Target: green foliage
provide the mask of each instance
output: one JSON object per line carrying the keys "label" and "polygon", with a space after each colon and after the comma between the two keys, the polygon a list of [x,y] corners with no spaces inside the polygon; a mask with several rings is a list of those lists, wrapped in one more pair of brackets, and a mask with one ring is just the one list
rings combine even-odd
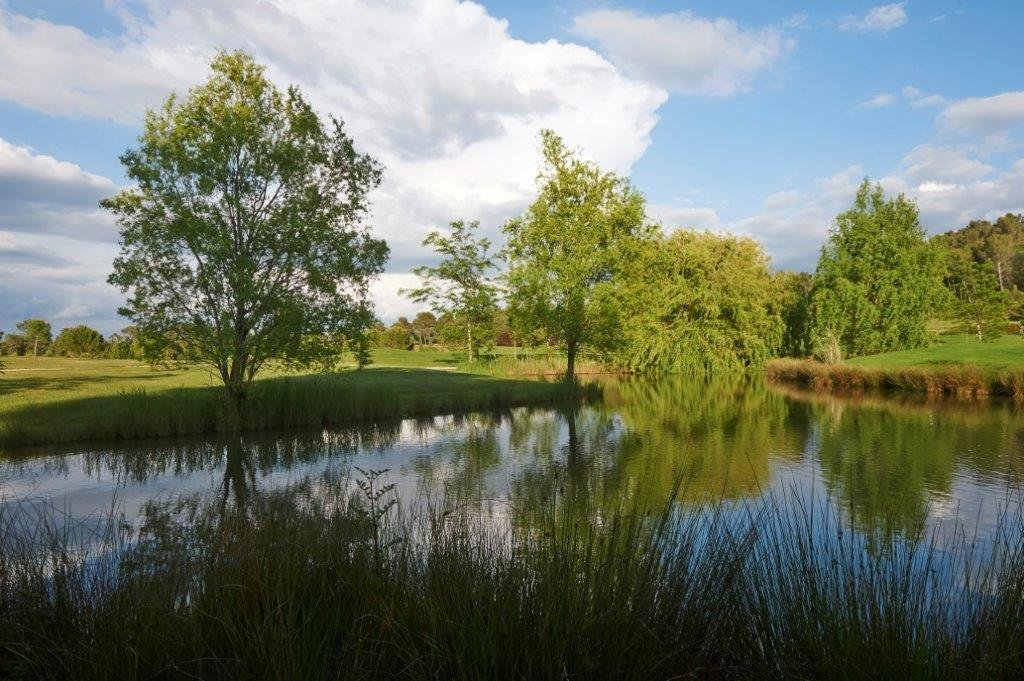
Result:
{"label": "green foliage", "polygon": [[887,201],[880,185],[873,186],[866,179],[859,189],[852,208],[838,216],[822,251],[814,278],[814,289],[811,295],[811,343],[818,347],[834,335],[845,355],[854,356],[918,347],[928,341],[926,324],[941,295],[941,252],[926,240],[916,205],[902,195]]}
{"label": "green foliage", "polygon": [[123,328],[120,333],[111,334],[107,339],[107,346],[105,356],[111,359],[144,359],[144,354],[143,349],[138,340],[138,330],[134,325],[130,325]]}
{"label": "green foliage", "polygon": [[1024,289],[1024,215],[1005,214],[993,223],[986,220],[976,220],[959,230],[951,231],[937,237],[941,241],[949,248],[952,254],[978,263],[987,262],[991,264],[1000,290],[1017,290]]}
{"label": "green foliage", "polygon": [[291,366],[334,365],[346,349],[339,337],[356,337],[371,321],[368,284],[382,269],[388,253],[385,243],[371,237],[364,222],[369,206],[368,194],[380,183],[381,168],[372,158],[359,154],[337,118],[323,122],[295,86],[282,93],[265,77],[263,68],[244,52],[220,53],[212,62],[210,79],[181,98],[171,95],[161,109],[148,112],[138,146],[121,156],[127,177],[136,185],[102,204],[118,218],[122,248],[109,281],[130,294],[123,312],[138,326],[140,341],[149,360],[164,360],[170,355],[212,367],[237,403],[260,368],[273,361]]}
{"label": "green foliage", "polygon": [[951,258],[946,284],[953,297],[952,311],[961,331],[976,335],[979,340],[993,340],[1003,334],[1007,320],[1009,308],[1008,292],[1000,289],[997,273],[990,261],[969,260],[958,254],[954,254]]}
{"label": "green foliage", "polygon": [[777,302],[776,285],[768,267],[768,259],[758,243],[747,238],[681,230],[666,237],[660,234],[636,243],[634,252],[623,264],[622,275],[616,297],[620,301],[621,341],[612,354],[617,363],[632,371],[651,372],[729,371],[760,365],[779,350],[785,331]]}
{"label": "green foliage", "polygon": [[783,320],[784,330],[781,346],[781,355],[792,357],[805,357],[813,353],[810,341],[811,305],[811,293],[813,289],[813,276],[803,272],[780,271],[774,275],[776,300]]}
{"label": "green foliage", "polygon": [[47,321],[37,318],[30,318],[21,322],[16,325],[24,339],[26,353],[35,356],[45,355],[48,351],[53,339],[51,326]]}
{"label": "green foliage", "polygon": [[475,360],[480,349],[489,347],[493,340],[493,327],[498,291],[489,274],[494,268],[489,239],[475,237],[474,233],[480,227],[478,222],[452,221],[448,235],[435,231],[429,232],[422,245],[432,248],[440,258],[438,265],[417,267],[412,270],[420,279],[419,287],[399,291],[417,302],[428,303],[436,314],[449,316],[451,324],[463,327],[461,339],[467,349],[470,361]]}
{"label": "green foliage", "polygon": [[77,325],[62,330],[52,344],[52,351],[55,355],[71,357],[100,357],[105,354],[106,344],[102,335],[97,331],[85,325]]}
{"label": "green foliage", "polygon": [[413,349],[413,339],[410,330],[404,325],[396,324],[391,327],[379,333],[377,337],[378,347],[407,350]]}
{"label": "green foliage", "polygon": [[8,355],[20,356],[25,354],[29,347],[23,334],[8,333],[3,336],[0,348],[3,354]]}
{"label": "green foliage", "polygon": [[568,357],[566,377],[573,379],[576,355],[583,349],[604,350],[613,347],[618,327],[615,293],[626,254],[635,251],[635,243],[651,232],[645,222],[643,196],[625,180],[582,159],[553,132],[545,129],[541,135],[544,164],[538,176],[539,196],[523,215],[507,222],[503,228],[506,238],[508,309],[511,324],[523,337],[553,339]]}

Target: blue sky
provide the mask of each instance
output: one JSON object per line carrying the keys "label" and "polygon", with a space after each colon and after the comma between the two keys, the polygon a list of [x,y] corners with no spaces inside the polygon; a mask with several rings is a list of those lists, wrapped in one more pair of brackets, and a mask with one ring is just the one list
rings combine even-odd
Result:
{"label": "blue sky", "polygon": [[344,117],[359,144],[385,162],[388,175],[375,204],[374,228],[392,244],[392,262],[374,291],[380,313],[386,319],[415,310],[396,290],[409,282],[408,268],[430,256],[418,245],[424,234],[454,219],[477,219],[497,239],[501,222],[521,209],[531,196],[538,129],[552,126],[592,159],[629,176],[648,198],[651,216],[669,227],[697,227],[749,235],[763,242],[777,267],[811,269],[832,217],[844,207],[864,175],[915,198],[930,232],[959,227],[969,219],[1024,210],[1024,95],[1017,34],[1024,23],[1024,2],[787,3],[734,2],[457,2],[453,0],[410,0],[393,3],[230,0],[0,0],[0,330],[31,314],[47,316],[59,327],[85,321],[109,332],[124,324],[115,314],[120,295],[103,282],[116,248],[116,227],[94,204],[126,183],[116,157],[134,142],[144,109],[202,79],[209,56],[217,47],[248,49],[264,62],[277,83],[299,83],[320,110]]}

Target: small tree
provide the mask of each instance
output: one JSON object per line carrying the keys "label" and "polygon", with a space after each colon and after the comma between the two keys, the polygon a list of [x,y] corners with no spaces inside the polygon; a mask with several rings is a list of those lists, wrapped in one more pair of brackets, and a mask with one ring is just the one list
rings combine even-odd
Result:
{"label": "small tree", "polygon": [[51,326],[47,321],[37,318],[31,318],[18,323],[17,327],[23,337],[26,346],[27,352],[33,356],[38,356],[47,353],[53,340]]}
{"label": "small tree", "polygon": [[245,53],[221,53],[213,61],[210,79],[181,98],[171,96],[161,110],[148,112],[138,147],[121,156],[127,177],[137,185],[102,203],[118,217],[122,249],[109,280],[131,295],[122,313],[134,320],[148,360],[163,360],[170,344],[183,361],[205,364],[218,373],[230,398],[239,405],[255,374],[271,360],[291,366],[334,365],[348,349],[344,339],[360,335],[373,319],[367,289],[387,259],[387,244],[371,237],[365,223],[371,191],[380,184],[381,168],[372,158],[358,153],[339,119],[322,120],[295,86],[282,93],[265,77],[264,69]]}
{"label": "small tree", "polygon": [[103,336],[97,331],[85,325],[77,325],[62,330],[54,341],[52,349],[53,353],[57,355],[73,357],[100,357],[105,353],[106,345]]}
{"label": "small tree", "polygon": [[470,361],[476,359],[479,348],[487,344],[493,336],[493,321],[498,302],[498,290],[488,274],[495,268],[490,252],[491,244],[487,238],[473,236],[479,226],[478,222],[453,221],[447,235],[435,231],[429,232],[422,245],[431,247],[442,258],[436,266],[418,266],[412,270],[420,279],[420,286],[413,289],[402,289],[402,293],[419,303],[428,303],[436,314],[449,316],[465,331],[464,340]]}
{"label": "small tree", "polygon": [[953,297],[952,311],[962,331],[976,335],[979,341],[995,339],[1002,334],[1006,324],[1009,310],[1009,301],[1007,293],[1001,289],[997,271],[989,261],[978,262],[958,257],[952,259],[947,285]]}
{"label": "small tree", "polygon": [[523,215],[505,223],[509,315],[514,325],[528,337],[537,335],[555,340],[567,356],[566,380],[574,380],[576,358],[582,349],[607,347],[615,336],[617,321],[614,290],[624,257],[636,240],[650,232],[645,223],[643,196],[626,181],[580,158],[552,131],[544,130],[541,136],[544,164],[538,176],[539,196]]}
{"label": "small tree", "polygon": [[902,195],[886,201],[882,188],[865,180],[859,189],[852,208],[838,216],[820,256],[811,297],[811,341],[814,348],[835,340],[846,355],[854,356],[919,347],[927,341],[926,323],[942,296],[941,269],[941,251],[928,241],[919,221],[917,206]]}

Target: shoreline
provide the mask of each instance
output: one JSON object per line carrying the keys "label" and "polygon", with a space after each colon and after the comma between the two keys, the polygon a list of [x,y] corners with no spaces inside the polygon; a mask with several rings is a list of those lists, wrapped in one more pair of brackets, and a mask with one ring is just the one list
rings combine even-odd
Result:
{"label": "shoreline", "polygon": [[1024,370],[1006,370],[992,369],[966,364],[943,367],[921,367],[871,368],[845,364],[828,365],[814,360],[774,359],[765,364],[765,376],[771,380],[805,386],[817,390],[826,390],[837,393],[876,390],[890,392],[910,392],[922,394],[950,396],[965,399],[983,399],[991,397],[1006,397],[1018,402],[1024,402]]}

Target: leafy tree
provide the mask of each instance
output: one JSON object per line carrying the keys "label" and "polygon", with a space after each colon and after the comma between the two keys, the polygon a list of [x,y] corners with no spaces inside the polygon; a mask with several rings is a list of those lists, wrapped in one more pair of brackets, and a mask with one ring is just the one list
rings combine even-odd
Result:
{"label": "leafy tree", "polygon": [[670,235],[639,241],[635,254],[626,261],[617,297],[621,302],[621,342],[612,354],[619,364],[633,371],[680,372],[735,370],[760,365],[780,350],[784,329],[780,308],[776,303],[776,284],[768,266],[768,258],[759,244],[752,239],[685,230],[680,230]]}
{"label": "leafy tree", "polygon": [[441,258],[436,266],[418,266],[412,270],[420,279],[419,287],[401,291],[417,302],[430,304],[432,310],[439,315],[448,315],[464,332],[463,341],[467,348],[469,360],[475,359],[480,348],[493,341],[493,321],[497,306],[498,291],[489,274],[494,269],[489,240],[485,237],[478,238],[474,234],[479,226],[478,222],[453,221],[447,235],[435,231],[429,232],[422,245],[432,247]]}
{"label": "leafy tree", "polygon": [[379,336],[381,347],[406,350],[411,350],[413,346],[413,342],[411,333],[408,327],[397,323],[387,329]]}
{"label": "leafy tree", "polygon": [[509,320],[526,337],[552,338],[567,355],[566,379],[574,380],[576,358],[583,348],[606,349],[613,346],[618,327],[614,294],[625,257],[635,242],[650,232],[645,223],[644,198],[627,181],[579,157],[553,132],[545,129],[541,136],[544,163],[538,177],[539,196],[523,215],[505,223]]}
{"label": "leafy tree", "polygon": [[139,359],[143,357],[142,349],[138,341],[138,330],[133,324],[125,327],[118,333],[111,334],[107,339],[106,356],[111,359]]}
{"label": "leafy tree", "polygon": [[805,357],[811,354],[813,350],[810,343],[810,312],[811,294],[813,287],[813,278],[810,274],[803,272],[780,271],[775,274],[777,303],[780,307],[785,329],[780,352],[785,356],[794,357]]}
{"label": "leafy tree", "polygon": [[435,341],[435,329],[437,322],[436,316],[432,312],[425,311],[417,314],[411,323],[411,329],[416,342],[422,345],[432,345]]}
{"label": "leafy tree", "polygon": [[53,354],[72,357],[98,357],[103,356],[106,346],[103,336],[97,331],[85,325],[78,325],[61,330],[53,343],[52,348]]}
{"label": "leafy tree", "polygon": [[23,334],[15,334],[9,333],[4,335],[0,347],[2,347],[3,354],[17,356],[24,355],[28,349],[28,345]]}
{"label": "leafy tree", "polygon": [[26,347],[26,352],[30,353],[34,356],[38,356],[47,353],[53,340],[51,326],[47,321],[37,318],[30,318],[21,322],[16,325],[24,339]]}
{"label": "leafy tree", "polygon": [[811,330],[813,344],[821,344],[831,338],[836,339],[845,355],[856,356],[917,347],[927,342],[926,323],[941,295],[941,252],[928,241],[920,224],[916,205],[902,195],[887,201],[880,185],[873,186],[866,179],[858,191],[852,208],[837,217],[819,259],[811,299]]}
{"label": "leafy tree", "polygon": [[962,257],[952,257],[950,261],[950,270],[947,280],[947,285],[954,299],[952,311],[962,331],[976,335],[979,341],[995,339],[1002,334],[1006,325],[1009,307],[1008,293],[1000,289],[997,272],[989,260],[980,262]]}
{"label": "leafy tree", "polygon": [[1024,288],[1024,215],[1007,214],[992,222],[981,220],[972,221],[964,228],[945,233],[939,238],[953,254],[971,259],[977,262],[990,262],[995,271],[1000,290]]}
{"label": "leafy tree", "polygon": [[121,157],[127,176],[137,185],[102,203],[119,218],[122,248],[109,281],[131,295],[122,312],[136,323],[147,359],[162,359],[168,345],[179,346],[184,360],[208,365],[220,376],[231,399],[239,404],[256,373],[271,360],[291,366],[333,365],[347,349],[343,339],[360,335],[372,319],[367,286],[383,267],[389,250],[384,242],[371,237],[364,222],[370,205],[368,195],[380,182],[381,168],[371,157],[357,153],[340,119],[322,120],[295,86],[282,93],[265,77],[264,68],[243,52],[218,54],[208,81],[181,98],[172,95],[160,110],[148,112],[138,146]]}

